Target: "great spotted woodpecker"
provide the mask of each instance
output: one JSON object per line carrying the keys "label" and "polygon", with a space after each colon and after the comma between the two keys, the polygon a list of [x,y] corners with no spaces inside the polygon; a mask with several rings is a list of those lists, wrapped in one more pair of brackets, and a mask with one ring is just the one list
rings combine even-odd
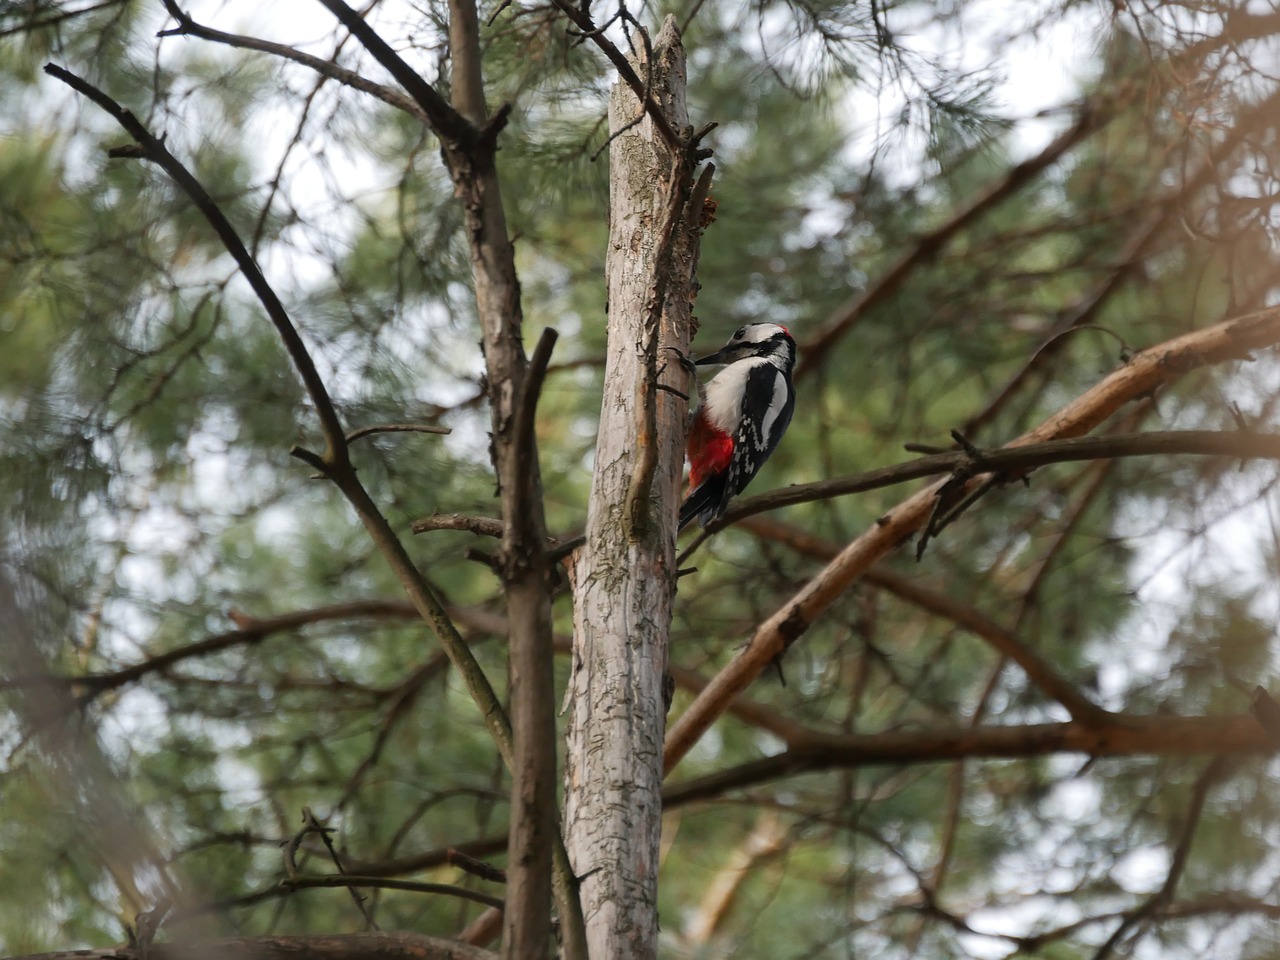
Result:
{"label": "great spotted woodpecker", "polygon": [[775,450],[792,417],[795,399],[791,373],[796,357],[796,344],[786,327],[773,323],[754,323],[739,328],[721,350],[695,361],[697,365],[722,364],[726,366],[705,386],[692,425],[687,448],[690,471],[690,493],[680,508],[679,529],[696,519],[704,526],[723,515],[731,498],[743,490]]}

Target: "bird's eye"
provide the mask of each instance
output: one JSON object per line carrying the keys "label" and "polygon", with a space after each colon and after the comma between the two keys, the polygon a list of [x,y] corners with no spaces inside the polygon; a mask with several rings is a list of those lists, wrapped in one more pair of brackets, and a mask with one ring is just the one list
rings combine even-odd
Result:
{"label": "bird's eye", "polygon": [[739,328],[734,334],[732,339],[737,340],[741,340],[744,336],[746,331],[746,327],[744,326]]}

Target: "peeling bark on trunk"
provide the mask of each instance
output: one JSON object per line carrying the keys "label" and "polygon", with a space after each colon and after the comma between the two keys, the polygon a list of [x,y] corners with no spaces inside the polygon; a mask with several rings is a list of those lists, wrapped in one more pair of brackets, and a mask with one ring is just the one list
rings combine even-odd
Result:
{"label": "peeling bark on trunk", "polygon": [[[665,724],[664,686],[667,669],[667,644],[676,579],[674,546],[688,406],[684,399],[658,383],[687,394],[692,383],[668,347],[688,352],[700,214],[689,201],[692,165],[660,136],[648,117],[635,124],[641,106],[631,89],[619,81],[610,100],[610,130],[618,134],[611,144],[611,232],[608,254],[608,355],[585,542],[573,566],[575,652],[568,694],[572,704],[566,767],[566,842],[580,886],[591,960],[654,957],[657,949],[657,873],[661,820],[662,741]],[[677,132],[687,129],[684,52],[673,19],[669,17],[653,44],[652,94]],[[636,73],[647,78],[651,65],[635,60]]]}

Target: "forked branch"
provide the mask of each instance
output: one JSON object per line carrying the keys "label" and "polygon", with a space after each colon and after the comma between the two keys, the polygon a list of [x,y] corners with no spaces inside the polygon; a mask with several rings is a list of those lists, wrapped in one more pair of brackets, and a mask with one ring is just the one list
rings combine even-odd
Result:
{"label": "forked branch", "polygon": [[91,83],[51,63],[44,70],[102,107],[135,139],[143,157],[157,163],[191,199],[206,218],[246,276],[281,337],[317,411],[326,444],[324,457],[296,448],[292,453],[315,467],[335,483],[345,495],[424,620],[429,623],[484,716],[486,724],[505,760],[511,761],[511,729],[504,708],[480,666],[450,620],[446,611],[361,483],[349,460],[347,441],[331,399],[302,340],[282,304],[233,227],[201,184],[135,116]]}
{"label": "forked branch", "polygon": [[47,64],[44,71],[95,103],[113,117],[134,139],[144,157],[160,166],[191,200],[213,229],[244,275],[276,328],[316,410],[326,444],[325,464],[346,463],[347,454],[345,436],[330,396],[306,347],[278,297],[221,209],[199,182],[167,148],[162,138],[157,138],[129,111],[101,90],[82,78],[54,64]]}

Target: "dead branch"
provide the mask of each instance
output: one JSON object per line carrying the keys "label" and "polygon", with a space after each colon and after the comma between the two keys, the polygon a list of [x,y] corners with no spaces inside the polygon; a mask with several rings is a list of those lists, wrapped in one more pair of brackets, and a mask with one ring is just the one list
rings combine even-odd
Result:
{"label": "dead branch", "polygon": [[395,108],[410,114],[425,123],[429,122],[428,114],[414,100],[395,89],[369,80],[335,62],[311,55],[287,45],[249,36],[228,33],[200,24],[183,11],[175,0],[163,0],[166,10],[178,23],[177,27],[159,31],[159,37],[188,36],[243,49],[265,53],[306,66],[321,75],[358,91],[366,93]]}
{"label": "dead branch", "polygon": [[869,491],[926,477],[962,471],[970,475],[997,474],[1001,482],[1015,481],[1037,468],[1058,463],[1168,455],[1215,456],[1241,460],[1262,459],[1280,460],[1280,434],[1233,431],[1186,430],[1057,439],[993,449],[975,448],[934,454],[898,464],[833,479],[790,486],[734,502],[723,519],[708,528],[714,531],[738,522],[744,518],[788,506]]}
{"label": "dead branch", "polygon": [[815,771],[936,762],[961,759],[1013,759],[1067,753],[1099,757],[1153,755],[1170,757],[1274,755],[1280,748],[1250,714],[1223,716],[1145,716],[1115,714],[1105,726],[1088,726],[1075,722],[1010,726],[961,726],[939,730],[888,731],[870,734],[811,734],[807,741],[794,744],[782,753],[667,787],[663,803],[672,806],[717,799],[726,792]]}
{"label": "dead branch", "polygon": [[651,78],[642,80],[624,53],[604,35],[602,29],[596,25],[586,4],[575,6],[566,0],[552,0],[555,6],[587,37],[602,51],[637,98],[642,110],[650,119],[670,148],[674,151],[681,152],[685,145],[684,140],[672,126],[661,106],[653,100]]}

